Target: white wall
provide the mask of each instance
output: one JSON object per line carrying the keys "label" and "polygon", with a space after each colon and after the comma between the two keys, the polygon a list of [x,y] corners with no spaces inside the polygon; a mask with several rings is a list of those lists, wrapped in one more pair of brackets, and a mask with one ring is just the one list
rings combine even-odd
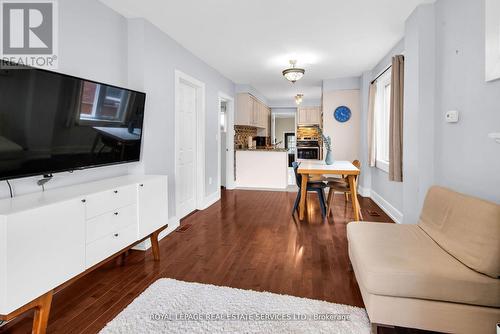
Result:
{"label": "white wall", "polygon": [[271,108],[271,113],[274,114],[296,114],[297,110],[296,106],[294,107],[275,108]]}
{"label": "white wall", "polygon": [[[270,100],[269,102],[269,106],[274,109],[295,108],[296,108],[296,105],[294,96],[292,96],[288,99],[284,100]],[[321,105],[321,99],[311,98],[306,97],[308,96],[304,96],[302,101],[301,106],[309,107],[313,107]]]}
{"label": "white wall", "polygon": [[[369,82],[389,64],[391,55],[405,53],[405,93],[403,161],[404,183],[388,182],[387,174],[374,167],[360,177],[360,187],[371,190],[372,197],[401,218],[403,223],[416,223],[428,188],[433,184],[442,185],[458,191],[500,203],[500,172],[500,146],[487,137],[487,133],[500,131],[500,80],[488,83],[484,82],[484,0],[438,0],[435,4],[420,5],[409,17],[405,26],[405,39],[396,45],[372,71],[364,73],[361,80],[362,106],[362,160],[367,163],[366,119]],[[446,123],[444,118],[446,111],[455,109],[460,111],[460,122],[455,124]]]}
{"label": "white wall", "polygon": [[[146,101],[142,157],[140,163],[92,169],[75,172],[74,174],[64,173],[56,175],[54,180],[47,184],[46,189],[134,172],[156,173],[169,175],[169,215],[175,215],[174,158],[174,70],[180,70],[206,84],[206,134],[205,197],[217,191],[218,144],[216,139],[219,132],[219,110],[218,93],[222,92],[230,96],[234,96],[234,84],[147,21],[140,19],[127,19],[95,0],[66,0],[59,2],[60,18],[60,45],[59,71],[70,74],[143,91],[147,94]],[[36,178],[13,180],[14,187],[17,194],[41,190],[35,184]],[[2,184],[0,188],[0,197],[8,197],[8,188]],[[211,177],[213,184],[208,184]]]}
{"label": "white wall", "polygon": [[[218,191],[217,187],[218,145],[216,138],[220,131],[219,118],[219,106],[218,93],[222,92],[230,96],[234,96],[234,84],[198,58],[193,55],[179,44],[150,23],[142,19],[130,19],[128,24],[129,42],[137,51],[129,55],[130,82],[136,86],[131,88],[142,89],[147,92],[144,132],[142,167],[145,173],[174,175],[175,169],[174,158],[174,148],[175,124],[174,119],[175,107],[174,76],[175,70],[179,70],[205,83],[206,93],[205,160],[205,198]],[[175,177],[169,177],[169,212],[175,213]],[[211,177],[212,183],[208,183]]]}
{"label": "white wall", "polygon": [[278,146],[280,148],[284,148],[285,146],[285,142],[284,133],[295,132],[295,117],[290,117],[286,118],[282,117],[277,117],[275,120],[275,133],[276,141],[278,142],[282,141],[281,142]]}
{"label": "white wall", "polygon": [[428,188],[434,184],[434,150],[435,142],[434,138],[435,132],[434,126],[435,100],[435,75],[436,71],[435,64],[436,49],[435,36],[435,12],[433,4],[419,6],[411,15],[406,23],[405,32],[405,78],[404,101],[403,146],[403,201],[404,223],[417,223]]}
{"label": "white wall", "polygon": [[248,93],[254,96],[255,97],[267,106],[270,106],[268,99],[259,91],[252,86],[248,84],[236,84],[235,87],[235,92],[236,94],[241,93]]}
{"label": "white wall", "polygon": [[[59,15],[59,72],[120,86],[127,86],[127,20],[98,1],[92,0],[87,1],[71,0],[58,1]],[[78,171],[71,173],[59,173],[54,175],[54,179],[46,184],[45,188],[48,189],[100,179],[108,177],[124,175],[137,164],[130,164]],[[15,194],[19,195],[42,190],[35,182],[41,177],[31,177],[11,181]],[[9,196],[8,188],[5,182],[0,182],[0,198],[5,198]]]}
{"label": "white wall", "polygon": [[[435,158],[436,170],[435,177],[436,183],[467,193],[500,203],[500,146],[486,136],[491,132],[500,132],[500,80],[486,83],[484,79],[485,57],[484,31],[485,30],[485,0],[441,0],[436,3],[436,30],[437,60],[436,96],[435,131],[436,140]],[[447,110],[458,110],[460,114],[460,123],[450,124],[444,122],[444,116]]]}
{"label": "white wall", "polygon": [[[332,137],[332,152],[335,160],[345,160],[352,161],[356,159],[360,160],[360,130],[361,118],[360,89],[342,89],[344,90],[323,91],[323,130],[325,135]],[[351,109],[351,117],[349,121],[343,123],[336,121],[333,114],[335,109],[343,104]],[[358,83],[359,86],[359,78]]]}
{"label": "white wall", "polygon": [[364,73],[361,78],[361,103],[362,107],[361,118],[361,162],[364,170],[360,176],[360,184],[361,190],[370,191],[364,195],[370,195],[379,200],[378,204],[385,207],[396,220],[402,220],[403,202],[403,183],[389,181],[388,177],[388,173],[375,167],[368,167],[367,128],[368,98],[368,93],[370,82],[374,79],[391,64],[391,60],[393,56],[404,52],[404,40],[402,39],[386,54],[372,70]]}

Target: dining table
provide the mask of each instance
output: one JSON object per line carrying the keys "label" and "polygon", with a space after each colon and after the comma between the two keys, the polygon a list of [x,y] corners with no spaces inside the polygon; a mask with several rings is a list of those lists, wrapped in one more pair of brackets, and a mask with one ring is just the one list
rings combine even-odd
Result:
{"label": "dining table", "polygon": [[300,188],[301,194],[299,208],[299,219],[303,220],[305,216],[307,191],[307,184],[310,176],[328,176],[337,175],[343,177],[347,177],[351,191],[351,199],[355,222],[360,220],[359,209],[359,203],[357,197],[357,191],[356,176],[360,174],[360,170],[349,161],[335,161],[331,164],[327,164],[321,160],[304,160],[300,162],[297,172],[302,175],[302,183]]}

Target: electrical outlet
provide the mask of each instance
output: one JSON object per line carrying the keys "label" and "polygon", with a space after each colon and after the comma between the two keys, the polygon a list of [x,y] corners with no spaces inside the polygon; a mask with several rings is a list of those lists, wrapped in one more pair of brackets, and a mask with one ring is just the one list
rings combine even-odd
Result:
{"label": "electrical outlet", "polygon": [[212,183],[212,177],[209,177],[209,185],[213,184]]}

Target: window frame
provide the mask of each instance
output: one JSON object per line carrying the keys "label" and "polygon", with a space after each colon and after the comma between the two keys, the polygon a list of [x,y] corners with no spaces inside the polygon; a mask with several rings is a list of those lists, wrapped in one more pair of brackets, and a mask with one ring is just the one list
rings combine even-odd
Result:
{"label": "window frame", "polygon": [[[125,94],[125,90],[121,89],[120,105],[117,111],[118,118],[114,119],[104,119],[96,118],[96,114],[98,109],[103,107],[106,96],[107,90],[102,88],[112,87],[97,83],[92,108],[92,113],[88,115],[79,112],[79,116],[78,123],[82,125],[87,125],[85,124],[94,125],[97,123],[102,124],[121,124],[124,122],[126,111],[128,107],[130,96],[129,94]],[[80,103],[80,109],[81,107],[81,102]],[[83,91],[83,85],[82,88]]]}

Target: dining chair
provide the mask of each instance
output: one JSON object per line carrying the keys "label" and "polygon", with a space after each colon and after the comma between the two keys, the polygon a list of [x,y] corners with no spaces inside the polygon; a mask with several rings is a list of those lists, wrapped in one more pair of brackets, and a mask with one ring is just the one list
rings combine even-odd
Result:
{"label": "dining chair", "polygon": [[[326,188],[326,184],[323,182],[307,182],[307,191],[313,191],[317,193],[323,219],[326,218],[326,212],[327,214],[324,189]],[[292,212],[292,216],[294,215],[295,211],[299,212],[298,211],[299,204],[301,196],[302,175],[298,173],[299,162],[293,162],[292,165],[294,172],[296,180],[297,185],[299,189]]]}
{"label": "dining chair", "polygon": [[[327,182],[327,187],[329,188],[327,200],[327,215],[330,214],[334,199],[334,193],[339,192],[344,193],[346,206],[349,199],[349,194],[352,197],[352,193],[347,176],[343,174],[342,178],[327,178],[323,179]],[[359,160],[354,160],[352,163],[354,166],[361,170],[361,164]],[[362,221],[363,217],[361,212],[361,208],[359,207],[359,215]],[[357,185],[358,174],[354,176]],[[358,200],[353,197],[352,200]]]}

